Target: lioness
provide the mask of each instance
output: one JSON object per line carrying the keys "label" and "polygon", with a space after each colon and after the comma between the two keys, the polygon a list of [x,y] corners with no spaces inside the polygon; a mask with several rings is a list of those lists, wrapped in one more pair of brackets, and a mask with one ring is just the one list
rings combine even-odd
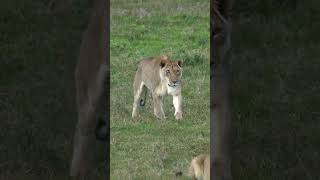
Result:
{"label": "lioness", "polygon": [[[210,156],[208,155],[202,154],[193,158],[190,165],[189,172],[185,174],[195,180],[210,180]],[[182,172],[178,172],[177,171],[176,176],[182,176],[183,174]]]}
{"label": "lioness", "polygon": [[132,114],[132,118],[135,118],[137,115],[140,97],[145,86],[151,91],[153,99],[154,105],[154,115],[158,118],[163,119],[167,118],[166,117],[163,110],[162,99],[166,94],[173,96],[173,103],[175,110],[175,119],[182,119],[182,112],[181,103],[182,99],[181,92],[181,87],[182,67],[181,69],[182,61],[172,61],[166,56],[164,55],[159,57],[146,59],[141,61],[136,72],[133,85],[134,91],[134,100]]}

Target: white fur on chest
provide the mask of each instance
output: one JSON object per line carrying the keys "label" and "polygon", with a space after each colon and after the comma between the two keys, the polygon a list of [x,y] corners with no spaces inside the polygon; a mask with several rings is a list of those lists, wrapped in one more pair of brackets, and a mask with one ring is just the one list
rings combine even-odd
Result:
{"label": "white fur on chest", "polygon": [[179,93],[177,92],[181,89],[177,87],[178,86],[172,87],[171,87],[167,85],[167,93],[171,95],[174,94]]}

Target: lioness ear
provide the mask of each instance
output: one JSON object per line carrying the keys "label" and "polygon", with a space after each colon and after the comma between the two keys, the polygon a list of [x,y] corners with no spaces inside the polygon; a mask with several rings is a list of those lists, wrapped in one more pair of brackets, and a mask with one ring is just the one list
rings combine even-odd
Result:
{"label": "lioness ear", "polygon": [[163,55],[159,57],[161,58],[159,59],[164,60],[168,60],[168,56],[167,55]]}
{"label": "lioness ear", "polygon": [[177,63],[181,68],[182,66],[182,61],[180,60],[178,60]]}
{"label": "lioness ear", "polygon": [[165,67],[165,66],[167,62],[167,60],[161,60],[160,62],[160,66],[161,68]]}

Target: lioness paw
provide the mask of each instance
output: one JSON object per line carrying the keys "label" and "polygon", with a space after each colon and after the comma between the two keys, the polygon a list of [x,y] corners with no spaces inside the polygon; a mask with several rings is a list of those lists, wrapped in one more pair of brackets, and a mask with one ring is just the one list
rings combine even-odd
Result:
{"label": "lioness paw", "polygon": [[166,118],[165,114],[159,113],[154,113],[154,114],[157,118],[162,120],[166,119]]}
{"label": "lioness paw", "polygon": [[177,120],[182,119],[182,112],[179,112],[175,113],[175,116]]}

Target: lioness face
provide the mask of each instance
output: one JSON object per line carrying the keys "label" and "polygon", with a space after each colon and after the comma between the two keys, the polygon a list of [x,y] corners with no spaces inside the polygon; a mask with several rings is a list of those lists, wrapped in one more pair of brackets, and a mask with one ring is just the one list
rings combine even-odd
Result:
{"label": "lioness face", "polygon": [[169,87],[175,87],[180,85],[181,81],[182,74],[181,61],[169,61],[165,60],[167,61],[161,61],[161,78],[166,80],[168,84]]}

